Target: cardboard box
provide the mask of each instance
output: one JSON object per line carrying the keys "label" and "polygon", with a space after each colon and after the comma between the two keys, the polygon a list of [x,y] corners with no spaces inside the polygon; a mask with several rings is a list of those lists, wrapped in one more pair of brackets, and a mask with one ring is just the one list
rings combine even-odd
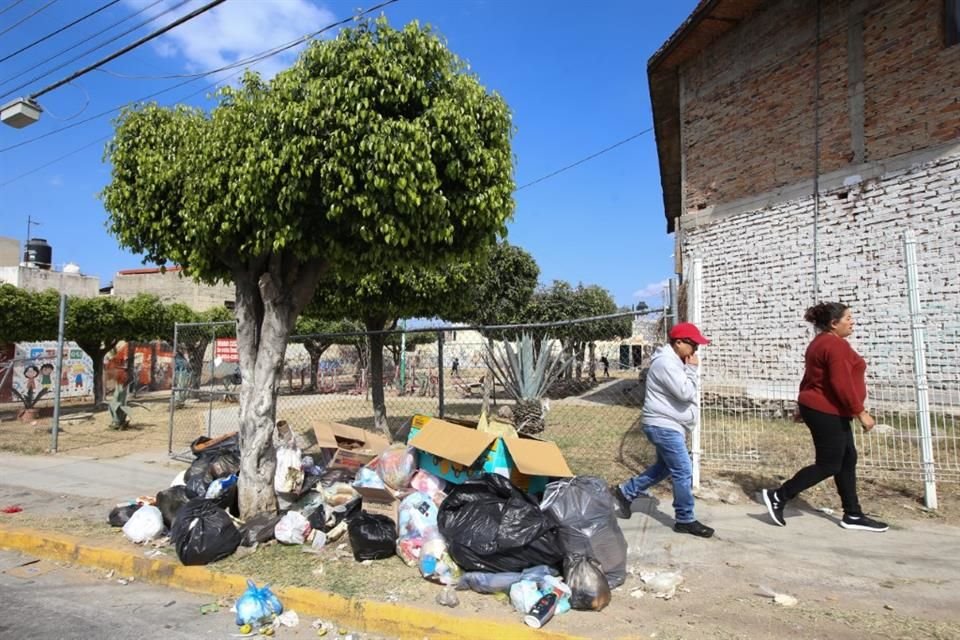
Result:
{"label": "cardboard box", "polygon": [[361,509],[369,513],[385,515],[391,518],[395,524],[398,523],[399,505],[401,501],[402,497],[398,495],[389,488],[354,487],[354,489],[362,498],[362,502]]}
{"label": "cardboard box", "polygon": [[408,444],[418,450],[418,465],[423,469],[456,484],[479,478],[484,473],[496,473],[508,478],[519,488],[529,493],[541,493],[550,479],[573,476],[559,448],[555,443],[528,437],[502,437],[459,424],[420,415],[413,417]]}
{"label": "cardboard box", "polygon": [[357,427],[336,423],[319,423],[312,428],[316,443],[310,446],[307,450],[320,449],[328,461],[328,469],[347,469],[355,472],[368,463],[389,447],[389,441],[384,437]]}

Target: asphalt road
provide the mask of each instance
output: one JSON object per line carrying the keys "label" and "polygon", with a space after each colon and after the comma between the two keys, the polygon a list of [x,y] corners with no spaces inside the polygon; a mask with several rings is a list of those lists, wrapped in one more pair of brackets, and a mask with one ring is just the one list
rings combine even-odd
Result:
{"label": "asphalt road", "polygon": [[[14,552],[0,551],[0,637],[19,640],[88,640],[92,639],[129,640],[180,640],[235,637],[239,630],[229,609],[232,602],[215,613],[201,615],[200,607],[215,600],[212,596],[194,594],[135,581],[121,585],[122,576],[106,577],[106,572],[62,567],[45,560],[27,564],[36,559]],[[303,619],[297,628],[281,628],[276,631],[275,640],[317,638],[316,631],[309,626],[313,619]],[[354,640],[365,638],[364,634],[351,634]],[[326,637],[335,638],[340,634],[332,633]]]}

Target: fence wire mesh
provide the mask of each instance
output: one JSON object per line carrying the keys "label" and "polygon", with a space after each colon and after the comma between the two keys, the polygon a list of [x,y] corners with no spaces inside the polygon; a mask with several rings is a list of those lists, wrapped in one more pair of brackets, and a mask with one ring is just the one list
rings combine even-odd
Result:
{"label": "fence wire mesh", "polygon": [[[489,385],[489,413],[513,420],[517,403],[501,383],[492,384],[486,356],[490,345],[501,351],[505,340],[513,344],[525,332],[537,337],[539,349],[551,345],[553,353],[568,360],[561,377],[552,383],[545,396],[545,428],[541,436],[558,444],[573,472],[596,474],[614,481],[639,470],[653,459],[639,426],[641,402],[638,370],[655,347],[663,342],[666,322],[661,309],[555,323],[492,328],[449,326],[383,333],[383,381],[387,420],[396,429],[416,414],[477,420],[483,406],[485,385]],[[375,427],[370,385],[371,359],[369,333],[292,336],[286,352],[282,380],[277,390],[276,417],[302,431],[319,422],[336,422],[371,429]],[[174,383],[170,411],[170,453],[188,458],[190,442],[200,435],[215,436],[238,429],[239,415],[235,324],[228,323],[176,325]]]}
{"label": "fence wire mesh", "polygon": [[[925,384],[928,390],[934,471],[938,482],[960,482],[960,366],[957,359],[960,354],[960,261],[952,244],[931,232],[919,234],[916,245],[919,314],[911,318],[904,239],[898,235],[887,236],[884,243],[871,247],[869,260],[891,265],[882,272],[859,270],[850,273],[850,257],[839,247],[823,246],[819,268],[825,281],[845,283],[840,288],[820,296],[852,305],[857,324],[851,344],[867,361],[868,406],[877,421],[877,427],[867,434],[855,429],[861,475],[923,480],[921,417],[915,364],[922,352],[926,365]],[[737,319],[750,310],[729,299],[731,290],[762,298],[764,286],[752,274],[730,267],[729,255],[689,259],[685,275],[686,311],[688,319],[699,315],[705,333],[715,340],[702,354],[702,423],[700,437],[701,463],[705,469],[784,473],[810,463],[812,454],[807,429],[793,422],[798,386],[803,373],[803,353],[814,332],[802,319],[804,306],[798,299],[786,316],[787,300],[775,306],[758,304],[759,313],[780,315],[751,320],[768,328],[760,334],[737,327]],[[922,326],[926,341],[916,352],[911,336],[916,325]],[[857,286],[857,273],[873,273],[869,286]]]}

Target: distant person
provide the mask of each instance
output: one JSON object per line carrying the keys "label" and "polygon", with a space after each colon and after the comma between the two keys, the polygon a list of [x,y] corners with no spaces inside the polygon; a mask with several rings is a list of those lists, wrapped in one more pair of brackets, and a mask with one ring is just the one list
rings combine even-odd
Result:
{"label": "distant person", "polygon": [[603,374],[605,377],[609,377],[609,360],[605,355],[600,358],[600,361],[603,367]]}
{"label": "distant person", "polygon": [[452,361],[451,372],[451,376],[460,378],[459,361],[459,357],[454,357]]}
{"label": "distant person", "polygon": [[650,488],[668,477],[672,478],[675,518],[674,531],[709,539],[714,534],[714,530],[695,519],[692,486],[692,464],[686,444],[686,434],[696,426],[698,414],[698,347],[710,343],[693,323],[679,323],[669,331],[669,344],[659,347],[653,355],[647,376],[642,415],[643,430],[647,438],[656,448],[656,461],[642,473],[611,489],[617,516],[626,519],[630,518],[632,502]]}
{"label": "distant person", "polygon": [[848,343],[847,338],[853,333],[854,323],[851,310],[843,303],[829,302],[816,305],[806,311],[804,319],[813,324],[818,332],[807,348],[805,355],[805,372],[799,387],[798,403],[799,415],[810,430],[815,450],[815,462],[799,471],[779,488],[762,490],[762,497],[772,520],[777,526],[787,526],[783,514],[785,505],[803,491],[830,477],[834,479],[844,513],[839,525],[846,529],[877,532],[887,531],[888,525],[870,518],[863,513],[856,490],[856,471],[857,455],[852,428],[854,416],[867,432],[874,428],[875,420],[864,407],[866,396],[865,361]]}

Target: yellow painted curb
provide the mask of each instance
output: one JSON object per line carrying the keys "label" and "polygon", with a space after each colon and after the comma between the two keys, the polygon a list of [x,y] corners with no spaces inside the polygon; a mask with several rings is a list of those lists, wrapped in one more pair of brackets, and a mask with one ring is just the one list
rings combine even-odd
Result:
{"label": "yellow painted curb", "polygon": [[[302,588],[290,587],[275,590],[285,607],[310,616],[329,618],[344,626],[374,633],[418,640],[425,638],[432,640],[575,640],[575,636],[530,628],[519,622],[504,623],[469,617],[461,617],[387,603],[350,599],[338,595]],[[0,527],[0,548],[18,551],[47,559],[115,571],[124,576],[134,576],[145,581],[188,591],[236,598],[246,589],[246,579],[242,576],[215,572],[203,567],[190,567],[165,559],[149,559],[126,551],[85,545],[80,539],[71,536],[31,530]]]}

